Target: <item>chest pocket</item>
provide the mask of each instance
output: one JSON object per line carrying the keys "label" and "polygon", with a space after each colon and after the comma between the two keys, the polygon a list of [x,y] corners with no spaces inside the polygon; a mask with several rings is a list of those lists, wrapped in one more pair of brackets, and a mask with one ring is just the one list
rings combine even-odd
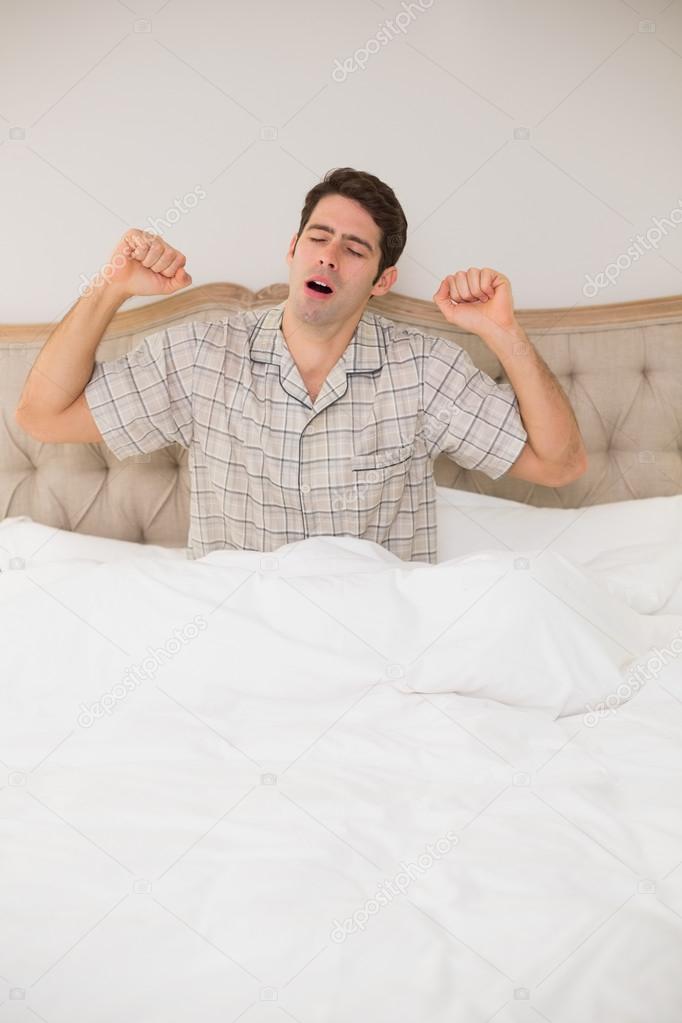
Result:
{"label": "chest pocket", "polygon": [[394,520],[403,496],[411,462],[414,441],[407,444],[355,454],[351,459],[354,496],[354,507],[357,514],[356,534],[381,543]]}
{"label": "chest pocket", "polygon": [[411,443],[396,447],[383,449],[355,455],[351,458],[351,469],[356,470],[379,470],[391,466],[400,465],[408,462],[413,451],[414,443]]}

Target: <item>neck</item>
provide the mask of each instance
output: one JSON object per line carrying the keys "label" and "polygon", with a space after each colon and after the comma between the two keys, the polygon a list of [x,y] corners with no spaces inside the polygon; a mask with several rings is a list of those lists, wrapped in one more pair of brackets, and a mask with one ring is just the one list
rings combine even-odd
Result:
{"label": "neck", "polygon": [[313,320],[298,317],[292,307],[291,301],[287,300],[283,312],[281,328],[286,344],[294,360],[302,372],[328,371],[337,363],[350,343],[362,314],[355,314],[342,322],[320,323]]}

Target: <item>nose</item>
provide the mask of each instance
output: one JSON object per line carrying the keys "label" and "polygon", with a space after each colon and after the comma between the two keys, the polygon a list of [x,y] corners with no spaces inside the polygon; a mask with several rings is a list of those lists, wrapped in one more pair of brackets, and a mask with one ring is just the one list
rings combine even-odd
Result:
{"label": "nose", "polygon": [[320,257],[319,261],[321,265],[327,265],[335,269],[336,267],[336,261],[333,254],[334,252],[333,247],[331,250],[328,246],[324,246],[325,252]]}

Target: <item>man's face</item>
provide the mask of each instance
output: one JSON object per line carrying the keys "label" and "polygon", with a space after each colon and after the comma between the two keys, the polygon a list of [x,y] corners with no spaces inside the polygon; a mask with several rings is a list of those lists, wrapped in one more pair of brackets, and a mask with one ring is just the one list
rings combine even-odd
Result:
{"label": "man's face", "polygon": [[[370,215],[359,203],[340,195],[329,195],[318,201],[300,237],[294,234],[286,257],[290,267],[288,300],[296,317],[306,322],[323,323],[345,322],[349,318],[361,315],[371,294],[386,294],[397,278],[397,269],[393,267],[385,269],[378,281],[373,285],[379,266],[381,230]],[[307,282],[316,279],[326,280],[333,290],[330,295],[309,288]]]}

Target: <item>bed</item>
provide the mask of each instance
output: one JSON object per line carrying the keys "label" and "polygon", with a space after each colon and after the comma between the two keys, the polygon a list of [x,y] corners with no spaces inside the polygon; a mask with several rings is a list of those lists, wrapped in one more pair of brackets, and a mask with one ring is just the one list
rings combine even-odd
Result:
{"label": "bed", "polygon": [[[438,459],[439,564],[404,563],[376,544],[350,537],[312,537],[269,553],[218,551],[195,561],[187,557],[188,506],[186,452],[176,447],[119,462],[100,445],[41,445],[19,430],[12,415],[24,378],[50,327],[39,324],[0,327],[4,419],[0,436],[0,643],[2,666],[0,840],[0,1011],[24,1011],[48,1020],[233,1023],[372,1021],[678,1023],[682,1001],[682,545],[682,297],[609,306],[520,312],[519,318],[572,401],[590,457],[587,474],[559,490],[477,473]],[[234,309],[275,304],[287,296],[283,284],[256,292],[216,283],[116,315],[96,357],[112,359],[155,329],[187,319],[218,319]],[[455,332],[429,303],[390,294],[372,304],[383,316],[455,340],[496,380],[502,369],[480,339]]]}

